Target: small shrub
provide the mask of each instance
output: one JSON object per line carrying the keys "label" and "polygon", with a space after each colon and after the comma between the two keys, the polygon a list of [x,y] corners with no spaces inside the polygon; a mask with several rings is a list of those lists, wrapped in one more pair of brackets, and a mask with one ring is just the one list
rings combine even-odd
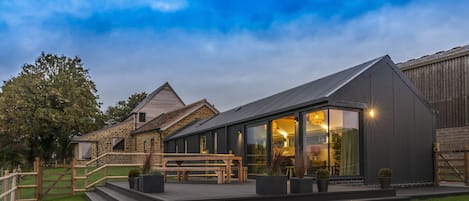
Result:
{"label": "small shrub", "polygon": [[316,172],[316,179],[329,179],[330,175],[330,172],[326,169],[321,169],[323,168],[319,169]]}
{"label": "small shrub", "polygon": [[146,174],[150,175],[162,175],[162,173],[158,170],[152,170],[148,173]]}
{"label": "small shrub", "polygon": [[129,177],[136,177],[140,176],[140,170],[136,169],[133,169],[129,171],[128,176]]}
{"label": "small shrub", "polygon": [[392,169],[388,168],[381,168],[379,171],[378,176],[381,177],[392,177],[392,173],[393,175]]}

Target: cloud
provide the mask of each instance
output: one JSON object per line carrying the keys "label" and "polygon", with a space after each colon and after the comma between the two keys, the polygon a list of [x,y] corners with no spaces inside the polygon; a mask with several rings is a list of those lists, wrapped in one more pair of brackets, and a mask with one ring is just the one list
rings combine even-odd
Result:
{"label": "cloud", "polygon": [[[205,97],[223,111],[313,80],[388,53],[396,63],[469,43],[469,24],[465,23],[469,16],[465,9],[468,3],[464,1],[440,2],[418,1],[396,5],[383,4],[357,13],[340,11],[340,16],[319,14],[302,6],[291,5],[263,6],[261,2],[247,9],[245,5],[223,5],[207,1],[190,2],[177,12],[152,11],[148,0],[129,5],[126,1],[105,2],[100,12],[92,11],[73,18],[77,14],[55,15],[56,21],[46,20],[42,23],[26,20],[30,26],[11,25],[0,32],[0,37],[7,39],[0,41],[0,48],[10,50],[0,52],[0,79],[5,79],[17,72],[21,63],[30,63],[43,51],[81,57],[90,70],[92,79],[96,81],[101,101],[106,106],[127,98],[132,93],[142,91],[150,92],[168,80],[184,100],[188,103]],[[211,14],[198,16],[199,12],[212,10]],[[79,10],[93,5],[82,4],[74,10]],[[47,19],[50,14],[43,14],[41,18]]]}
{"label": "cloud", "polygon": [[162,12],[172,12],[177,11],[183,9],[187,6],[187,2],[182,0],[159,0],[151,3],[151,8],[155,10],[158,10]]}

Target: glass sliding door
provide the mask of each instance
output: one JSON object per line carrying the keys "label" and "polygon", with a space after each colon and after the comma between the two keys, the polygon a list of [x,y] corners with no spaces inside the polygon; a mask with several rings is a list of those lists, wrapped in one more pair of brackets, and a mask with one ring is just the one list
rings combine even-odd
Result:
{"label": "glass sliding door", "polygon": [[272,142],[271,147],[272,157],[275,153],[279,153],[287,159],[283,165],[288,166],[292,166],[295,158],[295,143],[296,131],[295,116],[288,116],[282,118],[276,119],[272,121]]}
{"label": "glass sliding door", "polygon": [[329,150],[328,143],[329,139],[328,132],[328,110],[321,110],[312,112],[303,115],[303,128],[304,132],[303,139],[303,146],[305,157],[305,165],[307,168],[307,176],[314,176],[316,170],[322,168],[327,168],[329,165]]}
{"label": "glass sliding door", "polygon": [[355,176],[360,174],[359,163],[359,116],[358,112],[333,109],[330,109],[329,113],[330,115],[330,119],[331,151],[331,161],[332,169],[331,174],[335,176]]}
{"label": "glass sliding door", "polygon": [[360,148],[359,123],[359,112],[346,110],[334,109],[325,109],[307,113],[303,115],[303,145],[306,158],[306,163],[308,175],[313,176],[315,171],[320,168],[327,168],[333,176],[356,176],[360,175],[360,165],[359,152]]}
{"label": "glass sliding door", "polygon": [[252,126],[248,126],[246,135],[247,141],[247,161],[248,171],[249,175],[259,175],[263,174],[267,172],[267,126],[265,123],[260,125]]}

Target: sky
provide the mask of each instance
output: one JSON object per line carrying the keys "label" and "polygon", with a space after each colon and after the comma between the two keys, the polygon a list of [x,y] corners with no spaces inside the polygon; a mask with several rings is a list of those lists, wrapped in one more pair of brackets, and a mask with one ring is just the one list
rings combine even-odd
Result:
{"label": "sky", "polygon": [[82,58],[85,67],[89,70],[91,78],[96,84],[103,110],[134,93],[144,91],[149,93],[165,82],[169,82],[183,100],[189,103],[205,98],[222,111],[265,97],[381,56],[389,54],[395,63],[469,44],[469,11],[469,1],[396,0],[392,1],[370,0],[350,0],[340,1],[318,0],[311,1],[303,0],[195,0],[111,0],[95,1],[77,0],[65,1],[43,0],[0,1],[0,80],[7,80],[19,73],[23,64],[33,62],[43,52]]}

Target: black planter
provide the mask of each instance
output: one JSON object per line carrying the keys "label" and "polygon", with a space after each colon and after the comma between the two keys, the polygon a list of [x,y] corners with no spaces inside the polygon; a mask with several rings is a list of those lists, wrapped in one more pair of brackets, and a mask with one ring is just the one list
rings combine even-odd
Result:
{"label": "black planter", "polygon": [[129,187],[130,189],[134,189],[135,180],[134,177],[128,177]]}
{"label": "black planter", "polygon": [[306,178],[300,178],[292,177],[290,180],[290,192],[293,193],[312,193],[313,191],[313,178],[308,177]]}
{"label": "black planter", "polygon": [[387,189],[391,188],[391,177],[380,177],[378,178],[380,183],[381,189]]}
{"label": "black planter", "polygon": [[274,195],[287,194],[287,177],[285,176],[256,176],[256,194],[265,195]]}
{"label": "black planter", "polygon": [[139,190],[142,192],[147,193],[159,193],[164,192],[164,176],[162,175],[144,175],[139,178],[140,182]]}
{"label": "black planter", "polygon": [[318,192],[328,192],[328,189],[329,179],[317,179]]}
{"label": "black planter", "polygon": [[134,188],[132,189],[139,191],[140,191],[140,177],[135,177],[133,178],[134,180]]}

